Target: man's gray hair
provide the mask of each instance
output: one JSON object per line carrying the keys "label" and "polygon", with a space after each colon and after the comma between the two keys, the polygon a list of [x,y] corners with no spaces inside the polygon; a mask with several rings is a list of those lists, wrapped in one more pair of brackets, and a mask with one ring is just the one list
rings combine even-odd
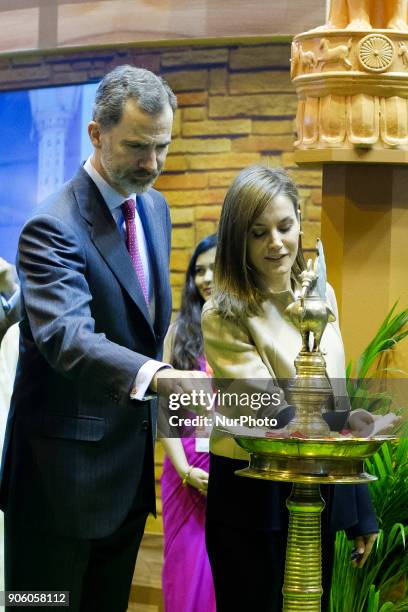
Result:
{"label": "man's gray hair", "polygon": [[134,99],[142,110],[151,115],[161,113],[168,104],[174,112],[177,106],[177,98],[164,79],[147,70],[129,65],[123,65],[117,67],[106,75],[98,86],[93,109],[93,120],[98,122],[103,130],[108,130],[120,122],[125,102],[130,98]]}

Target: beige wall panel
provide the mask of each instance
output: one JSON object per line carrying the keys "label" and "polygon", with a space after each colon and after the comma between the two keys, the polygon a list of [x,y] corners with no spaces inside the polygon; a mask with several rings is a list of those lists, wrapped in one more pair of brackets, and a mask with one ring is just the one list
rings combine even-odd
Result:
{"label": "beige wall panel", "polygon": [[39,8],[27,8],[27,9],[3,11],[0,12],[1,35],[0,36],[0,52],[11,52],[23,49],[36,49],[39,45],[38,35],[39,29]]}
{"label": "beige wall panel", "polygon": [[79,4],[65,4],[58,7],[58,31],[57,36],[58,46],[73,46],[77,45],[119,43],[158,40],[165,40],[177,38],[192,38],[202,36],[203,24],[206,20],[206,4],[199,0],[187,2],[179,0],[175,2],[163,0],[154,1],[140,0],[113,0],[104,2],[86,2]]}
{"label": "beige wall panel", "polygon": [[85,2],[60,5],[58,12],[58,46],[86,44],[157,40],[230,36],[267,36],[275,34],[293,34],[315,26],[324,22],[324,0],[302,0],[304,2],[264,0],[230,0],[223,2],[216,0],[112,0],[103,2]]}
{"label": "beige wall panel", "polygon": [[[275,34],[293,34],[320,24],[324,22],[324,2],[316,0],[305,0],[301,3],[294,1],[279,2],[271,0],[230,0],[224,3],[217,0],[110,0],[112,1],[65,4],[59,6],[58,17],[58,46],[103,43],[234,36],[267,36]],[[303,10],[298,11],[300,3]]]}
{"label": "beige wall panel", "polygon": [[3,32],[0,47],[0,52],[14,52],[18,50],[50,49],[57,47],[115,44],[138,42],[157,42],[169,40],[256,36],[291,35],[324,24],[325,10],[325,0],[228,0],[224,2],[217,0],[97,0],[90,2],[75,0],[68,2],[61,0],[3,0],[0,4],[0,20]]}
{"label": "beige wall panel", "polygon": [[229,0],[225,1],[217,0],[205,0],[208,9],[207,36],[211,37],[224,36],[250,35],[257,36],[282,35],[294,35],[325,23],[325,0]]}

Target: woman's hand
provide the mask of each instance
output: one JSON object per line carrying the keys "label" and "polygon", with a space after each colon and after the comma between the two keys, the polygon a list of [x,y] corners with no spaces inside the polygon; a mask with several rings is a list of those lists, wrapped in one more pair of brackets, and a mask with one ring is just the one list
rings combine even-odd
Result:
{"label": "woman's hand", "polygon": [[208,473],[200,468],[196,467],[192,467],[187,477],[186,482],[191,486],[198,490],[202,494],[206,497],[208,485]]}
{"label": "woman's hand", "polygon": [[348,424],[352,431],[352,434],[356,437],[368,437],[379,434],[383,434],[391,432],[398,426],[401,421],[401,418],[393,413],[389,413],[385,415],[375,415],[363,409],[358,409],[351,412],[348,418]]}
{"label": "woman's hand", "polygon": [[162,445],[172,464],[176,470],[181,480],[183,486],[187,486],[187,484],[197,489],[202,494],[206,496],[208,484],[208,473],[200,468],[189,465],[182,442],[180,438],[162,438],[161,441]]}
{"label": "woman's hand", "polygon": [[354,541],[355,547],[352,553],[352,562],[355,567],[362,568],[370,554],[378,535],[377,533],[372,533],[361,536],[357,536]]}

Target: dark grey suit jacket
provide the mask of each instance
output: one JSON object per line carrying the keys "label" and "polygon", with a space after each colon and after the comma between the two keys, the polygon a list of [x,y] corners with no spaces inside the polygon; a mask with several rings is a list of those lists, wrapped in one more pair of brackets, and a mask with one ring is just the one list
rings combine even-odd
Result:
{"label": "dark grey suit jacket", "polygon": [[131,400],[129,393],[139,369],[148,359],[161,359],[163,341],[170,321],[171,297],[168,275],[170,247],[170,220],[167,204],[160,193],[152,189],[142,196],[139,209],[147,241],[155,288],[156,319],[152,322],[124,241],[106,204],[88,174],[81,168],[76,177],[50,198],[24,227],[20,238],[18,266],[23,296],[20,353],[3,454],[0,497],[1,506],[16,520],[43,526],[68,536],[90,538],[104,537],[118,528],[130,510],[141,506],[155,512],[153,445],[156,418],[153,402]]}

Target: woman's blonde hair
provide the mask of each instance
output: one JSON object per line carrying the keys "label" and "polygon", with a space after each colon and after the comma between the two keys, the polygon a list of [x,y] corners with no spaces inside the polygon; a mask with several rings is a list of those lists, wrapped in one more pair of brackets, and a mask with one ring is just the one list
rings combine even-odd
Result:
{"label": "woman's blonde hair", "polygon": [[[249,230],[255,221],[262,213],[270,202],[278,195],[284,195],[290,199],[293,205],[296,218],[300,221],[297,188],[289,176],[283,170],[256,165],[242,170],[234,180],[227,192],[222,209],[218,233],[218,243],[215,264],[213,300],[221,315],[227,318],[242,315],[260,315],[261,305],[266,296],[257,285],[254,271],[250,268],[247,257],[247,243]],[[298,250],[291,272],[292,283],[297,284],[300,274],[306,267],[300,236]]]}

